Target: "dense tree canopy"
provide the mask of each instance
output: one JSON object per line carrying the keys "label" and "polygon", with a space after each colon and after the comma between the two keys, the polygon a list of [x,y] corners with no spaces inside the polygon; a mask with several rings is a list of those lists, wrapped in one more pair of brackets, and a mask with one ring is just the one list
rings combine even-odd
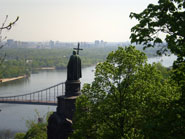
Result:
{"label": "dense tree canopy", "polygon": [[[155,133],[151,126],[156,127],[160,124],[159,119],[155,118],[160,115],[163,110],[169,109],[169,103],[177,99],[178,99],[179,95],[173,87],[166,81],[161,81],[162,77],[155,64],[151,65],[146,63],[147,59],[145,54],[135,49],[135,48],[131,46],[124,48],[118,48],[118,50],[109,54],[105,62],[98,64],[96,68],[95,79],[91,85],[87,84],[82,90],[82,94],[77,101],[76,106],[76,112],[74,122],[75,131],[73,135],[74,138],[100,138],[104,139],[123,138],[138,138],[157,137],[158,132]],[[155,123],[152,121],[155,120]]]}
{"label": "dense tree canopy", "polygon": [[[168,48],[173,54],[177,55],[177,60],[173,62],[173,67],[171,77],[171,82],[173,82],[172,87],[175,83],[179,89],[180,94],[181,94],[179,99],[170,103],[170,109],[166,109],[166,110],[162,115],[158,116],[162,119],[159,126],[165,135],[165,138],[185,138],[185,0],[159,0],[157,5],[152,4],[148,5],[148,7],[142,12],[138,14],[132,12],[130,15],[131,18],[135,18],[140,22],[131,29],[132,33],[130,37],[132,42],[137,42],[135,43],[144,44],[145,48],[150,47],[156,47],[157,44],[163,43],[161,36],[164,36],[165,42],[167,47],[162,50],[160,53],[166,51],[166,48]],[[164,119],[161,117],[166,117]]]}
{"label": "dense tree canopy", "polygon": [[163,43],[161,36],[164,36],[164,42],[166,43],[167,47],[162,47],[164,48],[157,52],[161,54],[169,49],[173,54],[177,55],[178,59],[174,62],[173,66],[174,72],[174,78],[182,88],[182,92],[183,90],[185,93],[185,38],[185,1],[183,0],[159,0],[157,4],[149,4],[147,8],[139,14],[135,13],[131,13],[129,17],[137,19],[140,22],[132,28],[131,31],[132,32],[130,37],[132,43],[135,42],[139,44],[143,44],[144,48],[151,47],[155,47],[161,43]]}
{"label": "dense tree canopy", "polygon": [[130,16],[132,18],[136,18],[139,22],[139,24],[135,25],[131,30],[132,33],[130,37],[131,38],[131,42],[135,42],[141,44],[142,44],[146,47],[153,47],[163,42],[163,40],[158,36],[162,35],[160,33],[165,36],[165,41],[167,44],[167,48],[171,50],[171,52],[179,56],[180,57],[184,57],[185,55],[185,1],[183,0],[159,0],[157,5],[153,5],[155,4],[149,4],[147,8],[142,12],[138,14],[136,13],[131,13]]}

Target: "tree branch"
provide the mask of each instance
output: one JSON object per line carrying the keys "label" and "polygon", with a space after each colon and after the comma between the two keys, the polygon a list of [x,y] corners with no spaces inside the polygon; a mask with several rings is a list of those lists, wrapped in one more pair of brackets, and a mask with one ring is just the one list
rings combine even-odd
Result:
{"label": "tree branch", "polygon": [[1,33],[2,30],[5,29],[10,30],[15,23],[19,20],[19,16],[16,16],[18,17],[14,20],[16,21],[10,22],[6,27],[5,24],[8,18],[8,14],[5,19],[5,20],[0,28],[1,31],[0,32]]}

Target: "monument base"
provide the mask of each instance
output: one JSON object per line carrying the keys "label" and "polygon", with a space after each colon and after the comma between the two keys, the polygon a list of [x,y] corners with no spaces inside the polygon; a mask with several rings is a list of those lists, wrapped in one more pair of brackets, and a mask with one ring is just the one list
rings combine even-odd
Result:
{"label": "monument base", "polygon": [[81,84],[80,80],[72,80],[68,81],[68,79],[65,84],[65,88],[66,86],[65,91],[65,96],[69,96],[67,97],[72,96],[79,96],[80,94],[80,84]]}
{"label": "monument base", "polygon": [[49,117],[48,122],[47,133],[48,139],[67,139],[70,135],[72,132],[72,121],[64,117],[64,115],[60,115],[56,112],[55,112]]}
{"label": "monument base", "polygon": [[[48,122],[48,129],[47,131],[48,139],[67,139],[73,131],[72,126],[72,120],[75,110],[75,104],[77,97],[81,94],[79,89],[78,88],[80,89],[80,82],[78,81],[74,82],[66,82],[66,87],[68,86],[68,88],[66,88],[66,94],[65,96],[61,96],[57,97],[57,102],[58,100],[57,107],[57,111],[55,112],[49,117]],[[69,87],[72,86],[72,88]],[[76,90],[75,88],[76,86]],[[73,91],[75,92],[72,92]]]}
{"label": "monument base", "polygon": [[65,96],[60,96],[57,98],[58,100],[57,113],[60,115],[64,115],[64,117],[72,120],[73,114],[74,116],[75,108],[75,103],[78,96],[73,96],[69,97]]}

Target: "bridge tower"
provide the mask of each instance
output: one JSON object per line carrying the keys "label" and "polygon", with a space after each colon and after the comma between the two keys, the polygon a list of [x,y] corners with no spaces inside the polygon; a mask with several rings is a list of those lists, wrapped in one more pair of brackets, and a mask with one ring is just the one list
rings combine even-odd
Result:
{"label": "bridge tower", "polygon": [[81,78],[81,61],[78,55],[76,55],[79,54],[79,45],[78,43],[77,53],[74,51],[73,50],[73,54],[70,58],[67,68],[67,80],[65,83],[65,94],[66,95],[57,97],[57,108],[56,112],[53,113],[48,120],[48,129],[47,131],[48,139],[67,139],[73,131],[72,126],[72,120],[75,110],[75,102],[77,98],[81,93],[80,92],[80,86],[81,82],[80,82],[79,78]]}

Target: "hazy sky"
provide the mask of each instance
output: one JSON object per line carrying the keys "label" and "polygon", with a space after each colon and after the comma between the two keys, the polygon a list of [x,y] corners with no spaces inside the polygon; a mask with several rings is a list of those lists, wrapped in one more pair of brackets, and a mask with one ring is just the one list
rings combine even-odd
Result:
{"label": "hazy sky", "polygon": [[5,35],[9,38],[22,41],[47,41],[52,40],[57,41],[69,41],[73,42],[80,41],[92,41],[96,40],[113,41],[128,41],[130,34],[130,28],[137,23],[135,20],[131,20],[129,17],[130,12],[140,12],[146,8],[149,3],[157,3],[157,0],[0,0],[0,25],[7,14],[9,17],[9,21],[14,20],[19,15],[20,19],[17,23],[12,30],[3,32],[3,35]]}

